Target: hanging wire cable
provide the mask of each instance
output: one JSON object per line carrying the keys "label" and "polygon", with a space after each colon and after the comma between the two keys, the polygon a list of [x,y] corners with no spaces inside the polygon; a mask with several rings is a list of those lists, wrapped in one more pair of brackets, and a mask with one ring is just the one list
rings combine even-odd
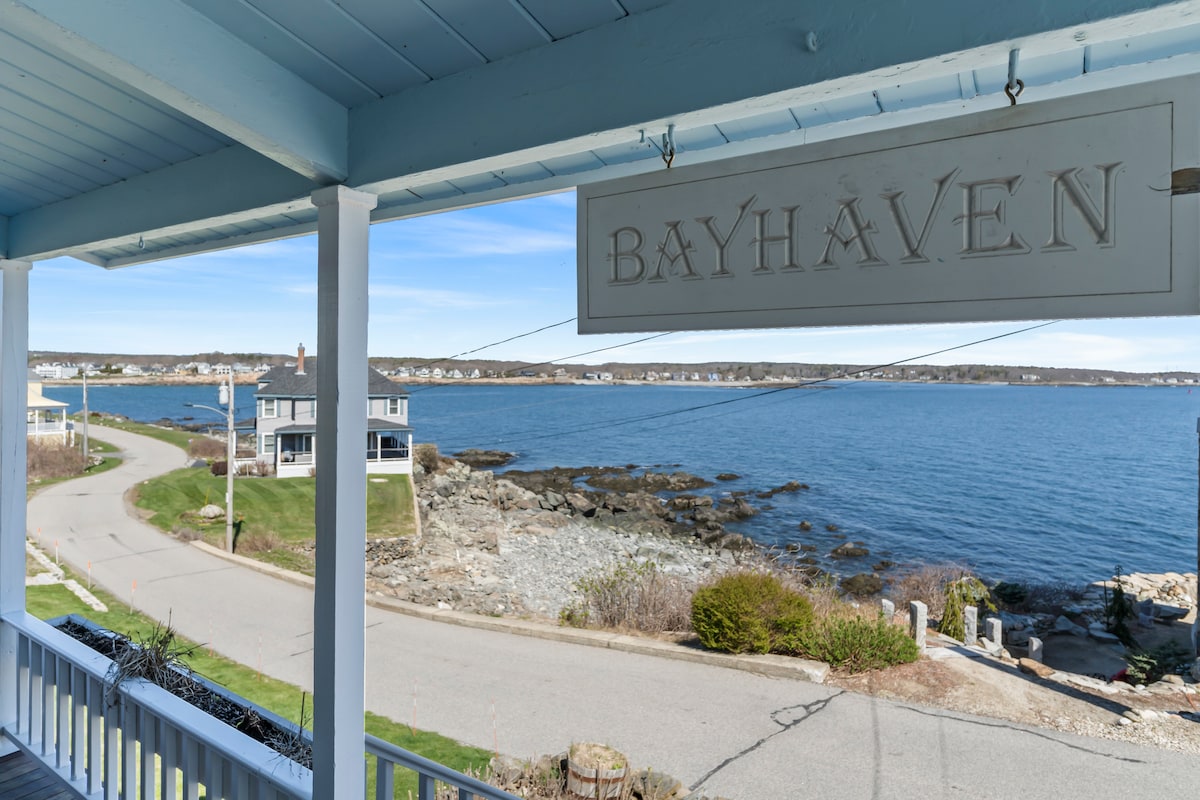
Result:
{"label": "hanging wire cable", "polygon": [[[671,331],[652,335],[635,340],[597,349],[560,357],[547,361],[522,365],[521,369],[525,370],[555,364],[557,362],[630,346],[671,335],[676,332]],[[456,381],[426,386],[411,390],[409,394],[415,394],[433,389],[462,384],[468,381]]]}
{"label": "hanging wire cable", "polygon": [[454,355],[429,361],[412,367],[414,369],[419,369],[452,360],[497,346],[511,342],[573,322],[578,318],[573,317],[568,319],[498,341],[491,343]]}
{"label": "hanging wire cable", "polygon": [[[676,409],[604,421],[571,430],[527,435],[517,434],[516,443],[578,434],[600,429],[634,424],[765,397],[797,389],[804,388],[853,377],[867,373],[923,359],[1021,334],[1056,324],[1062,320],[1053,320],[1032,325],[981,339],[882,364],[844,372],[824,378],[794,383],[779,387],[723,400]],[[498,443],[512,443],[513,439],[498,439]]]}

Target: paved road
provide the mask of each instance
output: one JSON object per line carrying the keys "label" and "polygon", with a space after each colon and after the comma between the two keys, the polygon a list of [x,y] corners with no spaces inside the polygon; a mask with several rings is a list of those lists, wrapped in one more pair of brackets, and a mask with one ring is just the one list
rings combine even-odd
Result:
{"label": "paved road", "polygon": [[[573,741],[602,741],[628,753],[635,764],[667,772],[708,794],[744,800],[775,798],[1052,798],[1174,795],[1200,778],[1200,761],[1193,757],[884,701],[798,681],[769,678],[739,671],[443,624],[367,608],[367,704],[370,710],[408,723],[416,712],[416,724],[471,744],[521,756],[560,751]],[[311,690],[312,592],[231,564],[173,540],[128,515],[122,496],[130,486],[185,463],[175,447],[128,433],[106,430],[94,434],[124,449],[125,464],[104,474],[48,487],[29,503],[29,531],[49,543],[58,538],[61,556],[79,570],[92,563],[94,580],[124,598],[136,580],[135,605],[226,655]]]}

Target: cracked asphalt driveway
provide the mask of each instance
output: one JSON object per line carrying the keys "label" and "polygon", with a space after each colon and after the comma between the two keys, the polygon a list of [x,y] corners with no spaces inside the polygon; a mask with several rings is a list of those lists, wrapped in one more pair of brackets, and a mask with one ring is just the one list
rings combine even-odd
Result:
{"label": "cracked asphalt driveway", "polygon": [[[625,751],[633,764],[668,773],[707,796],[747,800],[783,798],[1054,798],[1150,795],[1173,796],[1198,782],[1200,763],[1192,756],[899,704],[828,687],[718,667],[445,624],[368,608],[366,612],[367,706],[372,711],[440,733],[468,743],[522,757],[560,752],[576,741],[599,741]],[[219,560],[126,516],[122,496],[129,485],[182,464],[178,449],[131,434],[108,430],[94,434],[125,450],[126,464],[105,474],[46,488],[29,505],[29,530],[46,541],[60,540],[62,559],[80,570],[91,560],[94,580],[124,599],[133,580],[138,580],[137,607],[160,620],[170,618],[181,633],[245,664],[261,663],[265,673],[312,689],[312,591]]]}

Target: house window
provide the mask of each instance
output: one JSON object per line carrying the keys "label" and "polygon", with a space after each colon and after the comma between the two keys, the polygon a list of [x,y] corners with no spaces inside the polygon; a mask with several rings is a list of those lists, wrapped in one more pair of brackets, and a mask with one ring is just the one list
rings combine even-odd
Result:
{"label": "house window", "polygon": [[393,397],[391,398],[387,398],[387,409],[386,414],[390,416],[400,416],[403,412],[403,399],[398,397]]}
{"label": "house window", "polygon": [[275,434],[263,434],[261,438],[261,453],[264,455],[273,455],[275,451]]}
{"label": "house window", "polygon": [[278,415],[276,398],[265,398],[260,400],[261,408],[259,416],[263,418],[274,418]]}

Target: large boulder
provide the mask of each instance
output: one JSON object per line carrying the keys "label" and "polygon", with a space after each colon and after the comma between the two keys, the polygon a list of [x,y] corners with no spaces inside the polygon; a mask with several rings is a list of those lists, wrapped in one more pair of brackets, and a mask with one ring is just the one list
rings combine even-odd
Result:
{"label": "large boulder", "polygon": [[502,466],[510,462],[517,456],[513,453],[505,451],[470,448],[454,454],[456,459],[474,468]]}
{"label": "large boulder", "polygon": [[566,503],[573,513],[587,517],[593,516],[598,505],[585,496],[579,493],[572,493],[565,496]]}
{"label": "large boulder", "polygon": [[857,543],[846,542],[833,549],[830,554],[834,558],[854,558],[869,556],[869,550]]}
{"label": "large boulder", "polygon": [[846,593],[860,597],[865,597],[877,594],[882,591],[884,584],[883,580],[878,576],[870,573],[862,573],[843,579],[840,583],[840,588]]}

